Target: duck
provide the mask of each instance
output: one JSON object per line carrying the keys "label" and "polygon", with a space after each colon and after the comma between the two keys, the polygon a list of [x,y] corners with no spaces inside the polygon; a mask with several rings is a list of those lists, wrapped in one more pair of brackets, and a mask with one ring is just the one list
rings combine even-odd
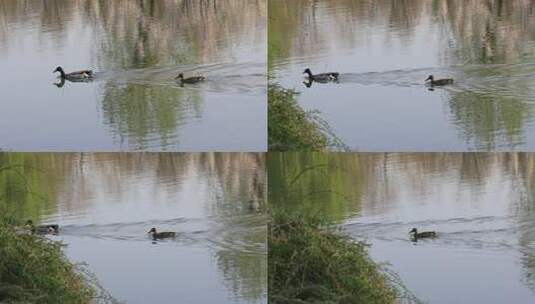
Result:
{"label": "duck", "polygon": [[25,225],[25,228],[29,229],[32,233],[43,234],[57,234],[59,231],[59,225],[55,224],[53,224],[34,226],[34,225],[32,220],[28,220]]}
{"label": "duck", "polygon": [[152,235],[152,237],[154,240],[159,239],[171,238],[175,238],[176,237],[176,233],[174,232],[157,232],[156,227],[155,229],[154,227],[150,229],[148,233]]}
{"label": "duck", "polygon": [[336,81],[338,80],[339,74],[338,72],[331,72],[319,74],[314,75],[309,68],[306,68],[303,73],[308,75],[308,80],[311,81],[323,82]]}
{"label": "duck", "polygon": [[414,240],[416,240],[420,238],[433,238],[437,236],[436,232],[434,231],[426,231],[418,233],[418,232],[416,228],[412,228],[409,233]]}
{"label": "duck", "polygon": [[203,76],[197,76],[186,78],[184,78],[184,76],[181,72],[175,79],[179,80],[181,84],[185,84],[184,83],[188,84],[192,84],[204,81],[206,78]]}
{"label": "duck", "polygon": [[85,70],[77,71],[69,73],[65,73],[65,72],[61,66],[59,66],[52,72],[54,73],[59,72],[60,74],[60,78],[62,79],[66,79],[72,81],[85,81],[93,79],[94,74],[92,70]]}
{"label": "duck", "polygon": [[429,81],[428,83],[432,86],[442,86],[446,85],[453,84],[454,80],[450,78],[438,79],[435,80],[433,75],[429,75],[427,79],[425,79],[426,82]]}

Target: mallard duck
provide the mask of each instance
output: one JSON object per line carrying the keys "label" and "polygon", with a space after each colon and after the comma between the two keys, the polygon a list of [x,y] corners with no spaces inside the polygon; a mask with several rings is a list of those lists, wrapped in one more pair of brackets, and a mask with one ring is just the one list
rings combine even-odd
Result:
{"label": "mallard duck", "polygon": [[32,220],[28,220],[25,225],[25,227],[31,231],[32,233],[43,234],[57,234],[59,231],[59,225],[55,224],[53,224],[34,226],[34,225]]}
{"label": "mallard duck", "polygon": [[91,80],[93,77],[93,71],[89,70],[85,70],[77,71],[69,73],[65,73],[62,67],[58,66],[53,72],[53,73],[58,72],[60,73],[60,78],[62,79],[66,79],[72,81],[76,81]]}
{"label": "mallard duck", "polygon": [[339,73],[335,72],[333,72],[318,74],[314,75],[309,68],[306,68],[303,73],[308,75],[308,80],[310,81],[325,82],[334,81],[338,80]]}
{"label": "mallard duck", "polygon": [[192,84],[204,81],[206,77],[202,76],[197,76],[186,78],[185,79],[182,73],[180,73],[175,79],[179,80],[181,84],[185,84],[184,83],[188,84]]}
{"label": "mallard duck", "polygon": [[409,233],[413,239],[426,238],[432,238],[436,237],[436,232],[432,231],[426,231],[418,233],[417,229],[416,228],[412,228]]}
{"label": "mallard duck", "polygon": [[157,232],[156,228],[153,227],[148,233],[152,235],[152,237],[154,240],[159,239],[171,238],[175,238],[176,237],[176,233],[174,232]]}
{"label": "mallard duck", "polygon": [[435,80],[433,75],[429,75],[427,79],[425,80],[426,82],[429,81],[429,84],[432,86],[441,86],[451,84],[453,84],[454,80],[450,78],[440,79]]}

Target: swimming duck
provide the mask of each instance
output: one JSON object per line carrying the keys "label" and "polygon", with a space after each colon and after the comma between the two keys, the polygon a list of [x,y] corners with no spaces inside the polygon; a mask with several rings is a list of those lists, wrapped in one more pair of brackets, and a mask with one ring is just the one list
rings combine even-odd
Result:
{"label": "swimming duck", "polygon": [[334,81],[338,80],[339,73],[335,72],[333,72],[318,74],[314,75],[308,67],[307,69],[305,69],[303,73],[308,75],[308,80],[310,81],[325,82]]}
{"label": "swimming duck", "polygon": [[69,73],[65,73],[62,67],[58,66],[53,72],[53,73],[58,72],[60,73],[60,78],[62,79],[66,79],[72,81],[84,81],[91,80],[93,77],[93,71],[89,70],[85,70],[77,71]]}
{"label": "swimming duck", "polygon": [[416,228],[412,228],[409,233],[414,240],[416,240],[420,238],[432,238],[436,237],[436,232],[432,231],[426,231],[418,233],[417,229]]}
{"label": "swimming duck", "polygon": [[197,76],[186,78],[185,79],[182,73],[180,73],[175,79],[181,80],[180,81],[181,84],[187,83],[188,84],[192,84],[204,81],[206,77],[202,76]]}
{"label": "swimming duck", "polygon": [[157,232],[156,228],[153,227],[148,233],[152,235],[152,237],[154,240],[159,239],[171,238],[175,238],[176,237],[176,233],[174,232]]}
{"label": "swimming duck", "polygon": [[427,79],[425,80],[426,82],[429,81],[429,84],[432,86],[441,86],[445,85],[452,84],[454,80],[450,78],[440,79],[435,80],[433,75],[429,75]]}
{"label": "swimming duck", "polygon": [[34,226],[33,222],[32,220],[28,220],[25,225],[25,227],[31,231],[32,233],[43,234],[57,234],[59,231],[59,225],[55,224],[44,225]]}

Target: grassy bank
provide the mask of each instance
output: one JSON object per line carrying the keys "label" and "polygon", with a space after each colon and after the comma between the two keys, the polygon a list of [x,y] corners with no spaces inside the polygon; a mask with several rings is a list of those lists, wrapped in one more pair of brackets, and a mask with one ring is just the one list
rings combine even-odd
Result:
{"label": "grassy bank", "polygon": [[306,111],[301,108],[296,100],[297,93],[292,90],[286,89],[276,84],[270,84],[268,88],[268,142],[270,151],[305,150],[323,150],[330,146],[342,146],[341,142],[332,134],[326,122],[321,119],[316,111]]}
{"label": "grassy bank", "polygon": [[0,218],[0,303],[91,303],[94,292],[86,283],[82,275],[77,272],[74,265],[64,256],[60,243],[51,241],[38,236],[20,233],[14,226],[10,224],[11,220]]}
{"label": "grassy bank", "polygon": [[337,231],[327,229],[323,222],[317,218],[274,213],[271,220],[268,240],[269,250],[269,302],[277,304],[322,303],[379,303],[383,304],[392,303],[397,303],[398,293],[380,267],[372,261],[368,255],[365,244],[354,241]]}
{"label": "grassy bank", "polygon": [[85,279],[83,274],[77,271],[76,266],[69,262],[63,253],[61,244],[39,236],[29,234],[20,227],[23,221],[31,215],[36,217],[45,202],[43,195],[45,189],[50,185],[43,173],[32,166],[34,160],[31,155],[20,153],[0,154],[0,303],[90,303],[93,299],[94,292]]}

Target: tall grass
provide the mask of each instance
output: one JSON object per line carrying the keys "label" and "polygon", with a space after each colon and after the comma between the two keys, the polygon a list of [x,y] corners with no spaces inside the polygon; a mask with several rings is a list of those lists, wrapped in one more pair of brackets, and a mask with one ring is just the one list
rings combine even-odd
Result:
{"label": "tall grass", "polygon": [[4,179],[5,185],[5,195],[0,196],[0,303],[75,303],[79,304],[92,303],[94,299],[95,289],[90,286],[83,273],[79,272],[74,265],[63,255],[62,244],[37,235],[33,235],[22,229],[20,221],[15,215],[19,201],[9,199],[24,197],[23,193],[41,198],[40,194],[33,194],[30,188],[30,184],[23,173],[23,165],[8,165],[0,167],[0,174],[11,174],[10,179]]}
{"label": "tall grass", "polygon": [[90,303],[93,295],[93,290],[87,286],[83,276],[76,271],[74,266],[63,254],[60,243],[56,242],[34,235],[23,233],[10,224],[4,219],[0,218],[0,303]]}
{"label": "tall grass", "polygon": [[328,227],[329,225],[317,217],[296,214],[290,215],[279,212],[274,212],[271,219],[268,241],[269,251],[269,302],[278,304],[319,303],[376,303],[380,304],[397,303],[398,292],[391,284],[387,275],[380,270],[380,266],[374,263],[369,256],[364,243],[355,241],[343,234]]}
{"label": "tall grass", "polygon": [[324,150],[329,147],[333,147],[341,149],[345,147],[341,141],[334,135],[326,121],[320,118],[317,111],[306,111],[301,108],[295,99],[298,93],[293,90],[286,89],[277,84],[270,84],[268,88],[268,142],[270,151],[306,150],[313,151]]}

